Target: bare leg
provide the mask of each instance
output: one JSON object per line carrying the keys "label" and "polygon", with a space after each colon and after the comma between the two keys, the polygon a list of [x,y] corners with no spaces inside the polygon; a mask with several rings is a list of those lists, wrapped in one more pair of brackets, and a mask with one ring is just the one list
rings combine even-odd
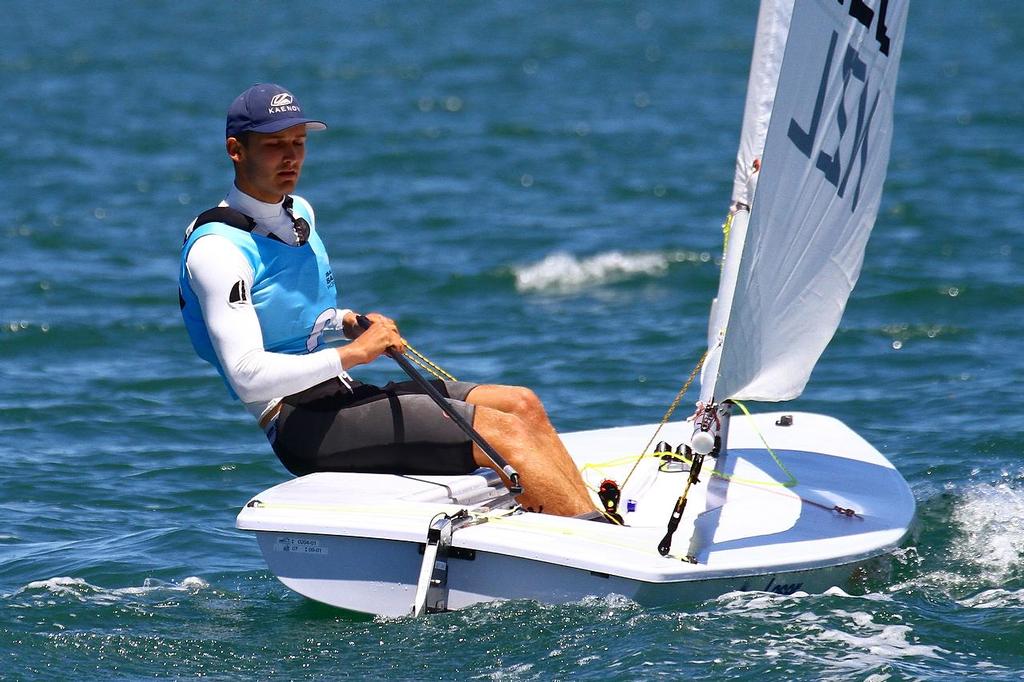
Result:
{"label": "bare leg", "polygon": [[[494,427],[510,429],[516,431],[509,440],[514,440],[520,448],[528,444],[533,444],[521,456],[529,462],[515,462],[505,449],[496,443],[492,443],[520,473],[524,474],[523,466],[537,469],[537,474],[543,474],[547,485],[555,486],[549,492],[565,499],[576,500],[570,506],[577,509],[572,515],[594,511],[595,507],[577,468],[554,429],[540,400],[533,391],[522,387],[487,385],[482,385],[471,391],[467,399],[478,407],[478,416],[486,408],[516,418],[512,423]],[[544,511],[558,514],[549,501],[545,504]],[[492,414],[484,418],[489,421],[495,418]],[[485,432],[484,437],[490,439]]]}

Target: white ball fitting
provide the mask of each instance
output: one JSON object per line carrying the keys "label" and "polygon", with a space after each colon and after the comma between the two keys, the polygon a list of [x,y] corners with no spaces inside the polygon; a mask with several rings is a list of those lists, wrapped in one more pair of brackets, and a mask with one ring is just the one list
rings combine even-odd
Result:
{"label": "white ball fitting", "polygon": [[691,443],[691,449],[696,453],[702,455],[707,455],[713,451],[715,444],[715,437],[709,432],[703,431],[699,431],[692,436]]}

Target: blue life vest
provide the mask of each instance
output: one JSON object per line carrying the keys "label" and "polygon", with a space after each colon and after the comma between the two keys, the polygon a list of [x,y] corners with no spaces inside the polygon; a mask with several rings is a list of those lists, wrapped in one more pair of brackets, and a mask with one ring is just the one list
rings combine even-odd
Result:
{"label": "blue life vest", "polygon": [[[322,348],[322,334],[325,320],[333,317],[337,293],[333,274],[326,251],[315,229],[310,226],[308,241],[301,246],[292,246],[272,237],[252,234],[255,220],[230,207],[217,207],[200,214],[187,232],[181,253],[179,276],[179,303],[186,328],[193,346],[199,356],[213,365],[224,380],[232,397],[238,397],[230,386],[211,342],[199,302],[188,281],[186,262],[190,249],[199,238],[212,234],[220,235],[235,244],[250,264],[254,273],[251,292],[232,291],[232,295],[250,299],[260,323],[265,351],[302,355]],[[312,212],[305,200],[288,196],[285,205],[296,221],[311,222]]]}

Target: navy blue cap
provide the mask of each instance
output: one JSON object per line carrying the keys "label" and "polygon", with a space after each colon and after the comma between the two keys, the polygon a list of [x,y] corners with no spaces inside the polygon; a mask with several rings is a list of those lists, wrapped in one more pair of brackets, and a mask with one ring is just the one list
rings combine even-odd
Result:
{"label": "navy blue cap", "polygon": [[234,100],[227,112],[226,137],[236,137],[241,133],[249,131],[259,133],[274,133],[296,125],[305,124],[308,130],[323,130],[327,125],[321,121],[304,117],[302,108],[298,100],[291,92],[276,84],[263,83],[251,86]]}

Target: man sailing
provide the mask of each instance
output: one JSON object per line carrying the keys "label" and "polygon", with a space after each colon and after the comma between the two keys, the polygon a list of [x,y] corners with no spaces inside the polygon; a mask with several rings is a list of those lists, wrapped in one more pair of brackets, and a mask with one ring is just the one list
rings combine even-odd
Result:
{"label": "man sailing", "polygon": [[[377,312],[365,316],[373,323],[364,331],[352,310],[337,308],[335,279],[309,202],[294,193],[305,160],[307,132],[326,129],[324,122],[306,117],[297,97],[277,84],[256,84],[233,100],[226,117],[226,151],[234,166],[234,183],[219,206],[199,215],[188,228],[181,254],[179,280],[182,315],[195,351],[218,370],[233,397],[237,397],[259,423],[283,465],[296,476],[319,471],[372,472],[423,475],[467,474],[482,466],[495,467],[485,453],[413,382],[390,383],[382,388],[352,379],[347,370],[369,363],[390,350],[401,353],[405,347],[395,321]],[[518,472],[525,491],[518,499],[525,507],[557,515],[594,517],[599,515],[576,468],[550,422],[541,401],[529,388],[437,380],[433,384],[448,401]],[[352,342],[334,347],[325,344],[344,336]]]}

